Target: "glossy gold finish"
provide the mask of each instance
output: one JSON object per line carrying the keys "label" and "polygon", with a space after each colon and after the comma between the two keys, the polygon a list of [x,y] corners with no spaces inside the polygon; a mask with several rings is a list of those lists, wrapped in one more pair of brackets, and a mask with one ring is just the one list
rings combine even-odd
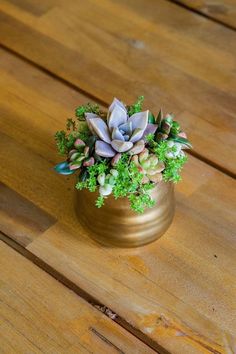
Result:
{"label": "glossy gold finish", "polygon": [[156,201],[156,205],[152,208],[147,210],[142,214],[138,214],[130,210],[129,201],[125,198],[115,200],[113,196],[109,196],[105,201],[105,205],[99,209],[95,207],[95,201],[98,195],[97,193],[92,193],[86,190],[76,192],[76,209],[79,220],[84,227],[89,231],[89,236],[105,246],[130,247],[138,247],[152,242],[161,237],[170,225],[174,215],[174,189],[173,184],[161,182],[151,191],[152,198]]}

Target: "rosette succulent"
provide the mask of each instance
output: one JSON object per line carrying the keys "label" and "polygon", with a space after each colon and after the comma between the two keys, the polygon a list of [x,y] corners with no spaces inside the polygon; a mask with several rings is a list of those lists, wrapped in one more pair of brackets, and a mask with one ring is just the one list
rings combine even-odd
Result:
{"label": "rosette succulent", "polygon": [[180,128],[179,124],[171,113],[163,116],[161,109],[156,116],[148,110],[142,110],[143,95],[133,105],[127,106],[115,98],[106,112],[100,110],[99,106],[91,103],[77,107],[75,120],[67,119],[67,131],[60,131],[56,133],[56,141],[59,152],[66,156],[66,160],[54,166],[57,172],[64,175],[77,174],[76,186],[77,190],[87,189],[91,192],[99,191],[99,196],[96,202],[96,207],[101,207],[104,203],[105,198],[112,194],[115,198],[126,197],[130,200],[131,208],[137,212],[143,212],[146,207],[152,207],[153,203],[149,191],[161,181],[168,182],[177,182],[180,178],[180,171],[187,158],[183,150],[191,147],[186,135]]}
{"label": "rosette succulent", "polygon": [[98,175],[97,180],[100,186],[99,189],[99,193],[103,196],[107,196],[111,194],[112,192],[113,187],[115,184],[116,179],[118,175],[118,171],[114,169],[111,169],[109,174],[106,175],[103,171],[103,173]]}
{"label": "rosette succulent", "polygon": [[132,160],[134,163],[138,168],[138,169],[143,175],[142,183],[146,183],[151,182],[157,183],[161,181],[162,179],[162,173],[160,173],[164,170],[165,166],[163,162],[159,161],[158,157],[154,154],[153,153],[149,153],[148,149],[146,149],[138,155],[133,155]]}
{"label": "rosette succulent", "polygon": [[[86,113],[85,115],[90,131],[98,137],[95,146],[95,151],[97,155],[104,157],[113,157],[118,153],[122,153],[130,151],[137,153],[141,152],[144,148],[144,139],[147,127],[149,128],[148,132],[150,132],[150,124],[148,125],[148,117],[149,113],[148,111],[138,112],[129,116],[127,109],[122,102],[115,98],[109,108],[107,114],[106,121],[97,115],[92,113]],[[153,123],[153,131],[155,131],[156,127]]]}
{"label": "rosette succulent", "polygon": [[94,157],[89,157],[89,146],[86,146],[85,142],[78,138],[78,139],[75,140],[73,148],[69,151],[68,156],[68,160],[58,164],[55,166],[55,170],[59,173],[66,175],[74,173],[74,171],[81,168],[81,166],[88,167],[88,166],[92,166],[95,162]]}

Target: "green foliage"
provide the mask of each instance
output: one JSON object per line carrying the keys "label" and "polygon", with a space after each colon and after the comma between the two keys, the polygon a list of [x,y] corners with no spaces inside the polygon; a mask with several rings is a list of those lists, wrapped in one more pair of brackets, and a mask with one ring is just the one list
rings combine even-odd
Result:
{"label": "green foliage", "polygon": [[163,113],[161,108],[157,116],[156,121],[156,122],[159,126],[163,118]]}
{"label": "green foliage", "polygon": [[154,152],[160,161],[163,161],[165,164],[167,159],[166,156],[166,154],[169,150],[168,143],[165,139],[165,141],[161,141],[160,143],[155,142],[152,147],[153,147]]}
{"label": "green foliage", "polygon": [[66,132],[64,131],[57,131],[55,135],[55,139],[58,151],[61,155],[63,155],[67,153],[66,142]]}
{"label": "green foliage", "polygon": [[90,137],[91,137],[91,133],[87,125],[83,122],[81,122],[77,129],[78,132],[77,137],[84,141],[86,143],[88,142]]}
{"label": "green foliage", "polygon": [[133,194],[129,195],[128,198],[130,202],[131,209],[138,213],[143,213],[145,209],[146,208],[150,208],[154,206],[155,205],[155,201],[151,198],[149,194],[145,193],[141,193],[143,194],[136,194],[138,195]]}
{"label": "green foliage", "polygon": [[150,135],[149,133],[146,137],[146,141],[149,143],[150,147],[153,147],[156,143],[154,139],[155,139],[155,135],[150,133]]}
{"label": "green foliage", "polygon": [[[67,156],[67,161],[63,162],[68,165],[69,172],[74,173],[69,168],[77,169],[78,175],[78,180],[75,187],[79,190],[87,189],[91,192],[95,192],[99,188],[100,194],[96,201],[96,206],[99,208],[103,206],[106,198],[105,194],[112,193],[115,199],[122,198],[128,198],[130,203],[131,209],[138,213],[142,213],[147,208],[151,208],[155,204],[150,195],[150,190],[156,185],[152,182],[144,183],[143,174],[136,165],[132,162],[131,157],[128,153],[123,153],[115,166],[111,166],[111,159],[98,156],[95,151],[95,143],[97,139],[89,129],[85,117],[85,113],[94,113],[105,119],[107,115],[106,112],[101,111],[97,104],[88,103],[88,104],[77,107],[75,113],[77,119],[68,118],[65,130],[59,131],[54,135],[59,153]],[[162,173],[164,181],[177,183],[181,178],[180,172],[187,159],[181,150],[181,144],[191,148],[189,141],[180,134],[181,130],[178,122],[174,120],[174,116],[171,113],[164,116],[161,109],[156,118],[150,111],[147,122],[159,125],[154,134],[149,134],[146,138],[147,143],[146,146],[150,154],[154,154],[164,163],[165,168]],[[126,107],[129,116],[142,111],[144,96],[140,96],[134,104]],[[71,152],[74,147],[75,140],[79,138],[85,143],[85,145],[78,143],[75,152]],[[87,167],[83,162],[85,158],[90,160],[94,165]],[[101,183],[101,175],[105,175]],[[76,156],[72,157],[76,151]]]}
{"label": "green foliage", "polygon": [[185,145],[189,148],[193,147],[192,146],[190,142],[185,138],[177,136],[175,137],[173,137],[172,140],[174,141]]}
{"label": "green foliage", "polygon": [[[129,163],[130,156],[127,154],[123,154],[121,158],[114,168],[118,171],[118,175],[113,181],[113,190],[112,192],[115,198],[116,199],[124,197],[128,197],[129,201],[130,201],[131,209],[138,213],[144,212],[145,208],[154,206],[154,202],[148,193],[150,189],[154,188],[154,184],[150,183],[144,184],[142,182],[143,174],[138,171],[137,167],[133,163]],[[109,167],[107,161],[103,159],[103,161],[91,166],[86,169],[87,176],[85,180],[83,180],[84,175],[82,172],[76,185],[77,190],[87,189],[91,192],[95,192],[98,186],[97,178],[101,173],[109,174]],[[104,205],[105,199],[103,196],[99,195],[96,201],[96,206],[100,208]]]}
{"label": "green foliage", "polygon": [[91,133],[86,123],[82,122],[77,123],[70,118],[68,118],[66,126],[67,132],[63,130],[61,131],[56,132],[55,137],[55,139],[57,147],[59,154],[63,155],[67,155],[71,148],[73,148],[74,143],[77,138],[79,138],[85,142],[86,144],[89,139],[91,135]]}
{"label": "green foliage", "polygon": [[85,120],[85,113],[92,113],[99,114],[100,110],[99,105],[91,103],[86,103],[88,104],[82,105],[76,108],[75,112],[76,118],[77,116],[79,120]]}
{"label": "green foliage", "polygon": [[150,148],[156,155],[160,161],[163,161],[165,165],[165,169],[163,173],[163,177],[164,181],[168,182],[168,181],[176,183],[181,180],[181,178],[180,173],[183,167],[183,166],[187,161],[187,156],[179,156],[175,158],[168,158],[167,159],[166,154],[171,151],[175,152],[176,151],[176,147],[174,145],[171,149],[168,145],[168,140],[163,141],[159,143],[155,142],[153,134],[150,134],[147,138]]}
{"label": "green foliage", "polygon": [[123,197],[127,196],[128,193],[134,193],[138,188],[143,176],[140,172],[139,174],[137,167],[132,163],[129,164],[129,157],[127,154],[123,154],[121,158],[118,162],[115,167],[118,172],[118,176],[116,179],[116,183],[114,187],[113,192],[115,198]]}
{"label": "green foliage", "polygon": [[155,120],[156,122],[155,117],[152,112],[149,111],[148,116],[148,123],[155,124]]}
{"label": "green foliage", "polygon": [[172,136],[175,136],[180,133],[180,125],[177,121],[173,121],[171,129],[171,131],[170,131]]}
{"label": "green foliage", "polygon": [[87,188],[87,181],[78,181],[75,186],[77,188],[75,189],[82,190]]}
{"label": "green foliage", "polygon": [[118,176],[117,176],[113,190],[113,194],[116,199],[122,197],[128,197],[129,201],[130,201],[131,209],[138,213],[142,213],[146,207],[152,207],[154,202],[150,196],[148,191],[154,187],[153,183],[144,184],[142,183],[143,175],[138,169],[133,162],[129,163],[129,158],[130,158],[127,154],[123,154],[121,158],[115,167],[118,172]]}
{"label": "green foliage", "polygon": [[55,135],[55,139],[58,150],[58,152],[62,155],[66,155],[68,152],[73,146],[76,136],[74,132],[72,132],[68,134],[64,131],[57,131]]}
{"label": "green foliage", "polygon": [[130,116],[134,114],[135,113],[141,112],[144,99],[144,96],[139,96],[136,102],[132,105],[128,106],[128,115]]}
{"label": "green foliage", "polygon": [[[78,190],[87,189],[91,192],[95,192],[98,184],[97,182],[97,178],[99,174],[104,173],[106,172],[108,168],[106,159],[100,162],[95,164],[94,165],[87,168],[81,173],[79,177],[79,181],[77,182],[76,187]],[[84,178],[85,176],[86,174],[86,178]]]}
{"label": "green foliage", "polygon": [[181,180],[180,171],[182,170],[183,166],[187,161],[187,156],[180,156],[174,159],[168,159],[168,161],[166,163],[166,167],[163,173],[163,177],[164,181],[169,182],[167,181],[176,183],[180,181]]}
{"label": "green foliage", "polygon": [[103,196],[101,194],[97,199],[95,203],[95,204],[97,208],[101,208],[104,204],[105,201]]}
{"label": "green foliage", "polygon": [[76,123],[73,119],[69,118],[68,120],[67,118],[67,122],[66,127],[68,131],[70,130],[74,131],[76,128]]}
{"label": "green foliage", "polygon": [[86,143],[90,139],[91,133],[86,123],[84,122],[85,118],[84,114],[87,112],[99,114],[100,110],[98,105],[89,103],[88,104],[79,106],[76,110],[76,115],[78,118],[79,122],[72,119],[71,118],[67,119],[66,128],[67,132],[63,130],[55,133],[55,139],[59,154],[64,155],[68,154],[69,150],[72,148],[75,141],[78,137]]}

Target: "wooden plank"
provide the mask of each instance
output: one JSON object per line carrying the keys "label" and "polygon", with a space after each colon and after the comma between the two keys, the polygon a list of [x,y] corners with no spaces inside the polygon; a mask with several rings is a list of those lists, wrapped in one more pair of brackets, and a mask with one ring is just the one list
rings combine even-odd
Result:
{"label": "wooden plank", "polygon": [[[191,353],[206,352],[227,353],[228,347],[236,348],[235,329],[236,310],[235,306],[236,286],[236,264],[234,255],[236,246],[234,237],[235,223],[233,212],[220,214],[221,206],[231,210],[233,206],[232,188],[236,186],[224,176],[215,174],[214,172],[193,160],[191,164],[191,176],[186,176],[187,184],[177,195],[177,210],[174,224],[160,241],[153,245],[139,250],[107,250],[89,240],[88,235],[79,225],[73,229],[60,223],[51,228],[42,236],[28,246],[29,250],[65,276],[110,307],[126,320],[172,353]],[[197,174],[200,168],[203,172],[198,186],[196,186],[196,178],[192,177],[192,173]],[[225,185],[217,192],[219,185]],[[223,283],[224,292],[220,291]]]}
{"label": "wooden plank", "polygon": [[[155,111],[161,106],[166,110],[175,111],[179,115],[183,124],[193,129],[188,131],[197,155],[203,158],[230,174],[235,174],[236,168],[232,162],[235,158],[235,140],[232,136],[235,132],[234,115],[236,108],[235,92],[236,84],[235,76],[236,34],[230,30],[165,0],[150,0],[149,6],[142,0],[114,1],[108,0],[94,1],[60,1],[37,19],[31,14],[3,0],[1,4],[2,12],[0,16],[1,43],[106,103],[110,102],[113,94],[127,101],[133,101],[136,96],[143,93],[146,97],[148,105]],[[217,153],[220,144],[222,153]],[[209,138],[211,143],[206,144]],[[214,134],[210,133],[213,128]]]}
{"label": "wooden plank", "polygon": [[[44,185],[41,190],[35,190],[31,198],[36,205],[40,205],[68,226],[59,222],[26,248],[71,281],[117,313],[132,325],[172,353],[195,353],[204,352],[227,353],[228,348],[235,346],[234,330],[235,326],[235,289],[236,284],[235,241],[233,234],[235,229],[234,210],[235,197],[233,180],[191,157],[189,169],[185,171],[185,184],[178,186],[177,201],[177,210],[174,224],[162,239],[155,244],[144,248],[133,250],[110,250],[102,247],[93,242],[75,219],[71,191],[67,191],[66,182],[58,186],[56,176],[46,169],[42,158],[20,147],[14,150],[10,140],[1,138],[2,145],[8,146],[9,153],[5,158],[1,157],[4,166],[8,161],[8,169],[1,171],[1,179],[30,198],[30,190],[43,178],[47,179],[48,186]],[[27,188],[21,183],[17,185],[15,177],[22,168],[13,161],[18,160],[17,149],[19,156],[28,156],[22,176],[22,181],[27,180]],[[54,203],[59,200],[61,194],[64,194],[63,204],[65,212],[61,212],[61,203]],[[29,171],[37,171],[33,176]],[[42,165],[42,170],[37,168]]]}
{"label": "wooden plank", "polygon": [[54,218],[21,196],[17,193],[7,187],[7,186],[0,182],[0,230],[9,236],[23,246],[27,246],[31,241],[37,237],[55,223],[55,218]]}
{"label": "wooden plank", "polygon": [[155,353],[151,349],[82,299],[32,263],[0,241],[0,264],[1,268],[0,279],[0,352],[9,354],[14,353],[102,353]]}
{"label": "wooden plank", "polygon": [[[226,347],[234,345],[235,311],[235,278],[236,272],[235,255],[235,240],[233,234],[235,229],[234,210],[235,197],[233,180],[191,157],[189,165],[184,174],[185,183],[178,185],[176,221],[165,236],[154,245],[136,250],[108,250],[94,243],[80,226],[76,219],[73,207],[73,194],[67,187],[67,181],[62,177],[52,173],[46,156],[42,157],[21,145],[14,139],[2,135],[0,141],[0,152],[6,145],[8,150],[1,154],[2,165],[8,167],[0,171],[1,180],[61,221],[26,247],[33,253],[59,272],[110,308],[157,343],[174,353],[197,353],[202,350],[226,353]],[[20,158],[25,161],[23,170]],[[222,283],[225,291],[221,292]],[[16,180],[16,175],[22,177]],[[70,183],[75,182],[71,178]],[[42,184],[43,179],[47,182]]]}
{"label": "wooden plank", "polygon": [[235,227],[234,209],[235,201],[235,184],[233,180],[196,159],[192,158],[184,172],[184,183],[177,186],[177,208],[175,222],[163,238],[155,244],[136,250],[120,250],[103,248],[92,241],[78,223],[74,212],[73,201],[73,177],[68,179],[54,173],[51,168],[57,159],[52,140],[53,131],[59,128],[72,103],[86,98],[52,79],[35,69],[6,54],[2,61],[0,80],[2,80],[1,97],[3,97],[1,116],[0,156],[1,160],[0,180],[23,197],[59,221],[56,225],[52,227],[27,246],[29,250],[68,279],[117,313],[127,322],[141,331],[146,338],[151,339],[172,353],[226,353],[235,351],[235,280],[236,272],[234,231]]}
{"label": "wooden plank", "polygon": [[31,14],[36,16],[40,16],[47,12],[55,5],[56,1],[54,0],[49,0],[42,2],[36,4],[35,1],[31,0],[8,0],[9,3],[14,5],[19,8]]}
{"label": "wooden plank", "polygon": [[187,0],[173,0],[176,2],[182,4],[186,6],[190,9],[192,9],[200,13],[225,25],[233,29],[236,29],[236,0],[213,0],[215,1],[209,0],[193,0],[195,1]]}

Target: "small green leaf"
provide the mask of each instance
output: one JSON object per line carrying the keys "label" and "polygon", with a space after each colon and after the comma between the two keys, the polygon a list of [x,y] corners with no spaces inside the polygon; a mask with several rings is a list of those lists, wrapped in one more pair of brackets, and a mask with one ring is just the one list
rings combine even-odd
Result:
{"label": "small green leaf", "polygon": [[93,155],[95,159],[96,162],[100,162],[104,160],[105,159],[95,153]]}
{"label": "small green leaf", "polygon": [[74,120],[70,118],[66,120],[68,121],[67,122],[66,127],[68,131],[71,130],[75,130],[76,128],[76,124]]}
{"label": "small green leaf", "polygon": [[177,121],[173,121],[171,129],[171,134],[176,135],[180,132],[180,125]]}
{"label": "small green leaf", "polygon": [[87,169],[83,169],[80,174],[79,177],[79,181],[81,182],[85,182],[88,177],[88,173]]}
{"label": "small green leaf", "polygon": [[87,141],[87,146],[89,147],[90,155],[91,155],[94,149],[94,146],[97,139],[96,136],[90,136]]}
{"label": "small green leaf", "polygon": [[148,118],[148,123],[153,124],[155,124],[155,117],[152,112],[149,111]]}
{"label": "small green leaf", "polygon": [[158,114],[156,119],[156,123],[157,123],[159,127],[160,125],[160,124],[163,118],[163,113],[161,108]]}
{"label": "small green leaf", "polygon": [[190,142],[186,139],[182,137],[177,136],[170,139],[176,142],[180,143],[187,146],[187,147],[192,148],[192,146]]}
{"label": "small green leaf", "polygon": [[144,96],[139,96],[137,100],[134,104],[127,107],[128,109],[128,115],[130,116],[136,113],[141,112],[142,108],[142,105],[144,100]]}
{"label": "small green leaf", "polygon": [[172,125],[174,116],[171,112],[170,114],[167,114],[165,118],[165,121]]}
{"label": "small green leaf", "polygon": [[104,197],[101,195],[99,195],[95,203],[95,204],[97,208],[101,208],[104,204]]}
{"label": "small green leaf", "polygon": [[75,172],[74,170],[70,170],[69,165],[67,161],[64,161],[60,163],[55,166],[54,168],[57,173],[64,175],[69,175],[74,173]]}
{"label": "small green leaf", "polygon": [[161,124],[161,131],[166,134],[168,135],[170,132],[172,124],[172,122],[171,122],[166,119],[164,119]]}

